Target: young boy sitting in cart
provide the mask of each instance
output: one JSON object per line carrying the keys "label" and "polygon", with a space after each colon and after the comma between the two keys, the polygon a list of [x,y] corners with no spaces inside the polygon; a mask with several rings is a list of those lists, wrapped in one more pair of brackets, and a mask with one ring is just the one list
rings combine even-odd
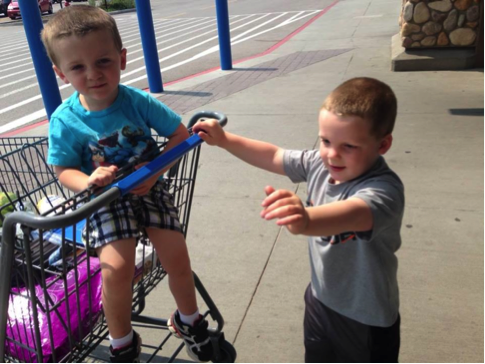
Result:
{"label": "young boy sitting in cart", "polygon": [[[113,182],[118,168],[152,152],[157,144],[151,136],[151,128],[168,140],[166,151],[190,136],[179,115],[145,92],[120,84],[120,72],[126,68],[127,52],[124,48],[114,19],[101,9],[85,5],[68,7],[56,13],[43,30],[42,39],[57,75],[66,83],[70,83],[76,91],[53,114],[50,119],[48,164],[53,164],[60,183],[76,193],[92,185],[104,186]],[[178,337],[184,339],[188,353],[196,361],[210,361],[213,351],[208,332],[208,323],[198,311],[193,277],[187,248],[172,196],[165,190],[159,179],[165,170],[132,190],[130,194],[106,206],[90,217],[88,241],[90,248],[95,248],[101,264],[103,285],[102,303],[109,331],[111,358],[112,362],[133,362],[138,359],[141,348],[141,338],[131,327],[132,284],[135,267],[135,246],[141,230],[145,229],[169,278],[169,286],[178,308],[168,321],[169,329]]]}
{"label": "young boy sitting in cart", "polygon": [[392,134],[397,111],[397,99],[388,85],[372,78],[356,78],[344,82],[327,97],[319,113],[319,133],[320,147],[316,150],[285,150],[269,143],[248,139],[224,131],[217,122],[211,121],[196,124],[193,129],[208,145],[218,145],[249,164],[274,173],[288,176],[295,183],[308,182],[308,198],[304,203],[293,191],[277,190],[270,186],[265,187],[266,198],[262,202],[261,218],[275,220],[278,225],[287,227],[292,234],[308,235],[312,278],[305,295],[304,337],[306,362],[397,362],[400,345],[400,324],[396,250],[401,246],[400,230],[404,207],[404,189],[401,180],[387,165],[383,157],[392,145]]}

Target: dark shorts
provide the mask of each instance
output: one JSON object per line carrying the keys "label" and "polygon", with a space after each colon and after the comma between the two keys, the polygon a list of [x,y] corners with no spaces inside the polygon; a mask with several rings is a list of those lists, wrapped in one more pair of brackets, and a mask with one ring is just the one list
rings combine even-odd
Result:
{"label": "dark shorts", "polygon": [[385,362],[389,363],[398,362],[398,358],[400,346],[400,316],[391,327],[385,327],[368,326],[346,317],[328,308],[313,296],[311,288],[309,285],[305,293],[304,339],[305,343],[305,362],[313,363],[318,362]]}
{"label": "dark shorts", "polygon": [[130,238],[139,238],[143,232],[145,228],[152,228],[165,229],[182,232],[178,216],[178,209],[174,206],[173,197],[164,189],[161,182],[157,182],[147,195],[143,196],[128,194],[116,200],[99,210],[90,217],[88,221],[89,225],[89,239],[86,239],[86,227],[83,233],[83,241],[89,240],[89,247],[95,249],[115,241]]}

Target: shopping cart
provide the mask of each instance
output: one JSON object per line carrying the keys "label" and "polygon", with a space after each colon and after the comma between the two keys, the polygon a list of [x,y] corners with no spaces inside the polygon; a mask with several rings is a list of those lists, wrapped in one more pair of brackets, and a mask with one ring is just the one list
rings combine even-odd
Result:
{"label": "shopping cart", "polygon": [[[46,137],[0,138],[0,221],[3,225],[0,252],[0,360],[4,362],[79,362],[105,360],[109,357],[98,354],[101,343],[108,337],[108,329],[102,313],[101,300],[101,278],[99,262],[92,250],[83,245],[81,235],[86,218],[103,206],[126,194],[135,187],[173,162],[179,160],[164,176],[164,185],[174,197],[184,236],[187,232],[202,140],[196,135],[192,135],[186,140],[134,172],[133,165],[122,168],[114,184],[102,190],[88,189],[76,195],[60,185],[52,169],[46,162],[48,142]],[[159,352],[167,347],[171,336],[166,319],[143,316],[147,295],[162,281],[166,274],[147,238],[142,236],[137,245],[137,258],[133,289],[132,320],[135,326],[156,330],[160,343],[156,345],[143,345],[142,353],[144,361],[161,360]],[[213,362],[235,362],[236,350],[224,337],[222,330],[225,321],[199,279],[194,273],[196,288],[208,308],[203,315],[211,320],[210,336],[214,349]],[[189,130],[199,118],[216,118],[223,125],[228,121],[223,114],[212,112],[201,112],[194,115],[189,122]],[[164,354],[163,360],[173,362],[184,345],[182,340],[177,340],[171,355]],[[161,151],[166,143],[162,140],[156,140]]]}

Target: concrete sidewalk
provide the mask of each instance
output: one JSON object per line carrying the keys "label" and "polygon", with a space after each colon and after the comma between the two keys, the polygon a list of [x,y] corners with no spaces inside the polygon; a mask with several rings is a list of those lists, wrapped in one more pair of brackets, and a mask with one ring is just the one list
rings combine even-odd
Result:
{"label": "concrete sidewalk", "polygon": [[[184,121],[199,109],[218,110],[229,116],[227,130],[249,137],[265,140],[286,148],[301,149],[314,148],[317,142],[317,114],[324,97],[344,80],[357,76],[375,77],[391,85],[398,97],[399,111],[392,150],[386,155],[389,165],[401,176],[406,188],[406,211],[402,230],[403,244],[398,254],[402,325],[401,362],[484,362],[483,173],[483,70],[398,73],[391,72],[391,37],[399,31],[398,22],[401,2],[393,0],[347,0],[337,2],[321,17],[272,53],[238,64],[232,72],[216,71],[172,85],[165,94],[156,96],[184,115]],[[259,218],[260,205],[265,185],[296,190],[303,197],[306,191],[306,185],[294,185],[287,179],[252,168],[219,149],[203,146],[188,237],[193,266],[226,320],[225,337],[236,346],[239,362],[302,362],[304,358],[302,325],[304,308],[303,294],[310,278],[306,240]],[[168,315],[173,309],[173,301],[164,282],[150,297],[147,310]],[[30,136],[47,134],[46,126],[29,131]]]}

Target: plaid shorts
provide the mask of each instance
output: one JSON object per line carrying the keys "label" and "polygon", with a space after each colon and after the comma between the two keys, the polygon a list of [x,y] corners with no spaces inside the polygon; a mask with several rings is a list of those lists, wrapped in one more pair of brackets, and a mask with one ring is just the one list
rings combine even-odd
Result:
{"label": "plaid shorts", "polygon": [[168,191],[164,189],[162,182],[157,182],[147,195],[141,196],[129,194],[118,199],[94,213],[88,220],[89,228],[89,239],[87,239],[86,226],[83,231],[83,239],[84,245],[89,240],[89,248],[98,248],[115,241],[128,238],[140,238],[145,228],[151,227],[161,229],[165,229],[182,232],[178,216],[178,209],[174,206],[173,197]]}

